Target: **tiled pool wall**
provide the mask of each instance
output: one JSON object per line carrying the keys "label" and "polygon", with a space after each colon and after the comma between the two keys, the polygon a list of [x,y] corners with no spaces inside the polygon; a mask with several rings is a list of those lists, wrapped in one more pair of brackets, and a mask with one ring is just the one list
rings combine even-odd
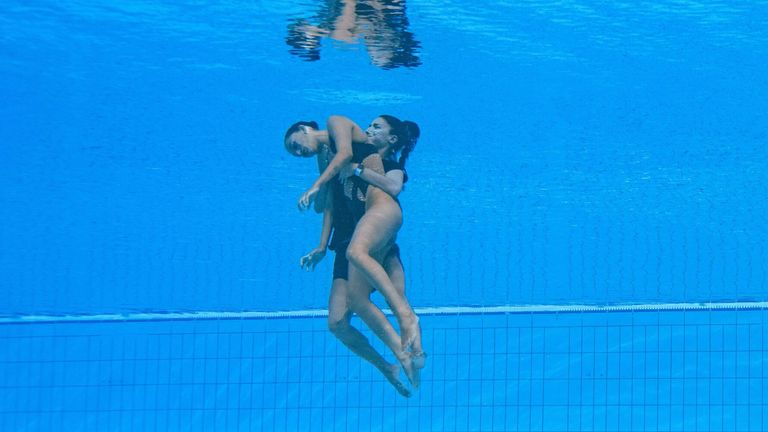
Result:
{"label": "tiled pool wall", "polygon": [[[768,310],[722,311],[442,315],[423,316],[424,345],[429,355],[420,390],[410,400],[399,396],[374,368],[358,359],[327,331],[324,317],[316,318],[19,324],[3,324],[0,348],[0,425],[1,430],[132,430],[139,431],[328,430],[500,430],[553,431],[572,430],[682,430],[756,431],[768,428],[768,349]],[[364,330],[378,349],[383,346]]]}

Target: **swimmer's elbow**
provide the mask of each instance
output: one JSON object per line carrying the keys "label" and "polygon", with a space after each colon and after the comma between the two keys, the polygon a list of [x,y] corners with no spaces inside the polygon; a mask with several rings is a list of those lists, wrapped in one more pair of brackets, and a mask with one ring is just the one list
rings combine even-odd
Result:
{"label": "swimmer's elbow", "polygon": [[348,121],[350,120],[346,117],[342,115],[330,115],[327,120],[327,123],[331,124],[332,123],[343,121]]}
{"label": "swimmer's elbow", "polygon": [[332,129],[337,127],[348,126],[352,125],[353,123],[349,118],[341,115],[332,115],[327,118],[326,122],[328,129]]}
{"label": "swimmer's elbow", "polygon": [[334,155],[334,160],[338,160],[339,164],[339,166],[342,166],[351,163],[353,158],[353,152],[340,149],[339,150],[335,156]]}
{"label": "swimmer's elbow", "polygon": [[385,191],[390,195],[396,199],[402,190],[402,184],[391,184],[386,187],[385,186]]}

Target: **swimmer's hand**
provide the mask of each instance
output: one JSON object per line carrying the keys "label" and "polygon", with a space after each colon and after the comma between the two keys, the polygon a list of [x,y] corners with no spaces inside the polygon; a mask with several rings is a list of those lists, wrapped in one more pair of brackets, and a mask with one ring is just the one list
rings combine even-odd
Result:
{"label": "swimmer's hand", "polygon": [[309,208],[310,205],[320,190],[318,186],[313,186],[313,187],[304,192],[300,198],[298,202],[298,207],[301,212]]}
{"label": "swimmer's hand", "polygon": [[324,257],[326,253],[325,248],[320,248],[318,247],[307,254],[300,259],[300,265],[304,270],[309,271],[313,271],[315,267]]}
{"label": "swimmer's hand", "polygon": [[355,163],[351,163],[346,165],[340,170],[339,174],[339,178],[343,186],[347,189],[347,183],[351,181],[351,180],[354,175],[354,170],[359,164]]}
{"label": "swimmer's hand", "polygon": [[351,177],[354,175],[354,171],[358,166],[360,164],[354,163],[349,163],[344,166],[339,172],[339,178],[342,179],[342,182]]}

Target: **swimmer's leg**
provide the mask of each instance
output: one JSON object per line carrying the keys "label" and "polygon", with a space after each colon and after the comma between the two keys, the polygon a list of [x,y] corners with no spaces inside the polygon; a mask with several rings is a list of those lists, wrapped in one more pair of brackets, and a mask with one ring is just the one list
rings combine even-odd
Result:
{"label": "swimmer's leg", "polygon": [[420,332],[418,318],[405,297],[398,293],[388,275],[381,264],[371,255],[385,250],[390,246],[402,222],[402,215],[398,206],[391,208],[368,209],[358,223],[347,251],[347,257],[352,265],[363,273],[372,286],[382,294],[396,317],[400,326],[401,350],[406,351],[411,347]]}
{"label": "swimmer's leg", "polygon": [[372,346],[367,338],[358,330],[350,324],[352,312],[349,306],[348,294],[349,286],[346,280],[339,278],[334,279],[329,300],[329,308],[328,325],[330,332],[354,353],[378,369],[402,396],[411,397],[411,392],[399,381],[399,367],[386,361],[382,355]]}
{"label": "swimmer's leg", "polygon": [[[405,298],[405,278],[404,269],[399,254],[399,248],[395,244],[384,259],[384,267],[398,293]],[[406,374],[414,387],[418,389],[420,382],[420,369],[425,368],[426,354],[423,350],[421,340],[421,332],[419,331],[412,345],[410,354],[412,367],[410,368],[412,372],[406,370]]]}

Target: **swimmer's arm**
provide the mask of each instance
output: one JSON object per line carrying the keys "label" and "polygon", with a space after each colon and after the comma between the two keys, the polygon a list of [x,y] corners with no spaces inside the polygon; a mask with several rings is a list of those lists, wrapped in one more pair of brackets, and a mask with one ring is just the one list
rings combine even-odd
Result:
{"label": "swimmer's arm", "polygon": [[[360,178],[368,183],[381,189],[393,197],[396,198],[402,190],[404,175],[403,171],[399,169],[394,169],[387,172],[385,176],[373,170],[368,169],[364,169],[359,177]],[[357,168],[358,164],[351,164],[351,169],[353,170]]]}
{"label": "swimmer's arm", "polygon": [[323,222],[319,245],[318,249],[326,250],[328,245],[333,223],[333,197],[329,188],[326,199],[326,206],[323,212]]}
{"label": "swimmer's arm", "polygon": [[327,122],[327,128],[330,139],[335,142],[337,152],[331,161],[320,176],[312,186],[318,189],[338,174],[342,167],[348,164],[352,159],[353,154],[352,145],[352,141],[365,141],[365,135],[360,128],[356,124],[346,117],[334,115],[330,117]]}
{"label": "swimmer's arm", "polygon": [[[320,188],[316,200],[315,198],[314,207],[316,213],[322,213],[326,209],[329,185],[327,184]],[[319,173],[322,174],[329,164],[328,156],[332,154],[327,146],[323,146],[320,150],[316,158]]]}
{"label": "swimmer's arm", "polygon": [[[300,260],[300,266],[307,271],[313,271],[315,267],[324,257],[326,253],[329,238],[332,230],[333,216],[332,205],[328,205],[323,212],[323,223],[320,240],[320,245],[305,255]],[[328,199],[331,200],[332,196],[328,192]]]}

